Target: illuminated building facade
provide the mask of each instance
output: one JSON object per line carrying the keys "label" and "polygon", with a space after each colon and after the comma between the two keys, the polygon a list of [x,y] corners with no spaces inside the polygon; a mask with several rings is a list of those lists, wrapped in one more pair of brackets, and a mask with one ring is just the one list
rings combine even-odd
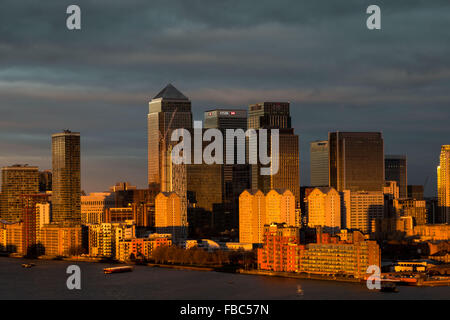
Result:
{"label": "illuminated building facade", "polygon": [[443,145],[441,148],[440,160],[440,164],[437,169],[438,187],[438,205],[440,212],[440,222],[445,223],[450,223],[450,145]]}
{"label": "illuminated building facade", "polygon": [[39,189],[39,178],[38,167],[34,167],[26,165],[13,165],[15,166],[3,167],[2,170],[2,192],[0,196],[0,219],[11,222],[22,220],[22,195],[37,194]]}
{"label": "illuminated building facade", "polygon": [[338,231],[341,227],[341,196],[334,188],[328,187],[319,187],[310,192],[307,197],[307,206],[308,226],[313,228],[316,227],[322,227],[327,231],[333,233]]}

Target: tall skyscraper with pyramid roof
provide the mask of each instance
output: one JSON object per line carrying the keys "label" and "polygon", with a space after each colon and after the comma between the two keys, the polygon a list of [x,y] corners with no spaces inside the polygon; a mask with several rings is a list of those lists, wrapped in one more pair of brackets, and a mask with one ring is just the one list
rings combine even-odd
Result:
{"label": "tall skyscraper with pyramid roof", "polygon": [[168,191],[167,186],[170,182],[170,173],[168,172],[170,168],[170,157],[168,157],[171,134],[174,129],[183,128],[192,129],[192,120],[191,103],[188,98],[171,84],[169,84],[164,88],[149,102],[148,127],[148,185],[158,185],[161,191]]}

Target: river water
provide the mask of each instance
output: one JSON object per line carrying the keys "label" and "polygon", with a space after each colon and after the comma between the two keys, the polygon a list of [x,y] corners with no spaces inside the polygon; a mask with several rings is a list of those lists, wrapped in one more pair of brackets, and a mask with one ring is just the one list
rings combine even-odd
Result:
{"label": "river water", "polygon": [[[222,300],[243,299],[281,299],[285,300],[308,299],[450,299],[450,287],[399,287],[399,293],[383,293],[370,291],[364,286],[360,284],[325,281],[292,279],[259,276],[184,270],[179,270],[141,266],[136,266],[133,272],[109,275],[103,274],[103,268],[111,265],[97,263],[30,260],[0,257],[0,299],[218,299]],[[65,270],[72,264],[77,264],[81,269],[81,290],[67,290],[66,282],[68,275]],[[36,263],[35,267],[26,269],[20,265],[27,262]]]}

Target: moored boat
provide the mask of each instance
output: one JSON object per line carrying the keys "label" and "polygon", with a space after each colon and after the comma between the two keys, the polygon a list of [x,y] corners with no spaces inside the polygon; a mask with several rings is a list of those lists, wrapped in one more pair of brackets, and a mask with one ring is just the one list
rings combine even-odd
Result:
{"label": "moored boat", "polygon": [[118,273],[129,272],[133,271],[133,267],[131,266],[123,266],[119,267],[114,267],[104,268],[104,273],[107,274]]}

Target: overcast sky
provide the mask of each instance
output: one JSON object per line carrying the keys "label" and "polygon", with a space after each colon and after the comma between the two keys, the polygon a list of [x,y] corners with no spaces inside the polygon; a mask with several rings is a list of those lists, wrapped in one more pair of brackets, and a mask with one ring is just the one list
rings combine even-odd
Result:
{"label": "overcast sky", "polygon": [[[406,154],[408,158],[408,179],[411,184],[423,184],[428,177],[427,194],[434,195],[436,188],[436,170],[441,144],[450,144],[450,1],[372,1],[204,0],[52,1],[1,0],[0,8],[0,166],[22,163],[37,165],[43,169],[51,168],[51,134],[67,128],[82,133],[82,187],[87,191],[103,191],[118,181],[128,181],[143,188],[146,183],[146,118],[149,100],[170,81],[191,100],[195,119],[200,121],[204,110],[217,107],[246,108],[250,103],[279,100],[291,102],[293,124],[301,142],[301,183],[309,185],[309,141],[327,138],[328,131],[383,131],[386,154]],[[82,9],[82,31],[69,31],[66,27],[66,7],[77,3]],[[369,31],[366,27],[366,7],[371,4],[379,4],[382,15],[382,30]]]}

